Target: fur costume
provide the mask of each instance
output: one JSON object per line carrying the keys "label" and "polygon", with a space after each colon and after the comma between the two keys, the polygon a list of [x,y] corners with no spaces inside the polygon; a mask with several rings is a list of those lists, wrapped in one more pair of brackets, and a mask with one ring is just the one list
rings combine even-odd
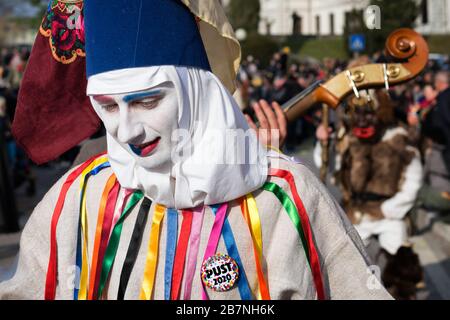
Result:
{"label": "fur costume", "polygon": [[[345,196],[344,201],[344,207],[349,217],[354,224],[358,224],[361,220],[362,216],[357,214],[361,211],[368,214],[373,219],[379,220],[384,218],[381,208],[383,201],[394,196],[399,190],[404,178],[405,169],[411,162],[414,157],[415,153],[408,148],[407,138],[402,132],[404,130],[398,129],[396,134],[391,138],[386,140],[382,140],[374,144],[359,141],[356,137],[349,137],[349,146],[342,156],[342,167],[338,174],[340,176],[341,186],[344,191]],[[395,131],[390,129],[389,133]]]}
{"label": "fur costume", "polygon": [[[418,150],[410,144],[407,131],[402,127],[395,124],[392,106],[386,93],[381,91],[361,92],[361,98],[352,97],[348,99],[346,111],[339,116],[342,122],[337,134],[335,167],[337,182],[342,192],[343,207],[362,238],[366,243],[375,235],[387,259],[387,265],[381,277],[395,298],[408,299],[414,297],[416,285],[423,279],[422,270],[417,256],[410,247],[404,247],[407,242],[407,230],[404,218],[413,205],[422,181],[422,167]],[[320,165],[320,144],[318,143],[314,151],[316,165]]]}

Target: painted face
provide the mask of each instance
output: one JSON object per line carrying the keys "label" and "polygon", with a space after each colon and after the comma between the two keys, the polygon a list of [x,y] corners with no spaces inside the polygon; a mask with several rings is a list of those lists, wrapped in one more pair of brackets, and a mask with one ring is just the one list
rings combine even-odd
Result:
{"label": "painted face", "polygon": [[353,127],[352,131],[354,135],[360,139],[370,139],[374,137],[376,133],[378,124],[378,120],[375,111],[371,105],[365,104],[366,105],[359,106],[355,108],[352,121]]}
{"label": "painted face", "polygon": [[178,103],[177,94],[172,82],[165,82],[148,89],[124,94],[106,95],[94,95],[90,97],[95,110],[103,122],[108,133],[126,150],[132,155],[138,165],[146,169],[150,169],[165,165],[170,160],[172,147],[171,134],[177,128],[178,110]]}

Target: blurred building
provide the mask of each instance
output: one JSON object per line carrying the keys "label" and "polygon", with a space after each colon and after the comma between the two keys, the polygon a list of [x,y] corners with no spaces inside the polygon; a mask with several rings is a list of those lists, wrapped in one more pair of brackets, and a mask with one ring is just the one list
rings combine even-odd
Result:
{"label": "blurred building", "polygon": [[446,0],[422,0],[420,4],[421,14],[416,21],[416,30],[421,33],[426,34],[450,34],[450,1]]}
{"label": "blurred building", "polygon": [[29,22],[41,13],[40,12],[39,8],[30,4],[29,1],[23,0],[0,0],[0,45],[9,46],[28,45],[32,45],[35,39],[36,33],[36,26]]}
{"label": "blurred building", "polygon": [[[259,32],[262,34],[283,35],[297,34],[310,35],[342,35],[344,31],[344,27],[347,13],[354,9],[359,10],[365,9],[369,4],[370,0],[260,0],[261,7]],[[425,34],[441,34],[450,33],[450,1],[446,0],[416,0],[420,7],[420,13],[416,23],[418,31]]]}
{"label": "blurred building", "polygon": [[36,35],[36,28],[28,27],[30,26],[25,26],[15,22],[10,22],[8,21],[2,26],[3,32],[1,41],[4,45],[9,47],[20,46],[31,46],[34,42]]}
{"label": "blurred building", "polygon": [[285,0],[260,0],[261,7],[259,32],[262,34],[283,35],[295,34],[312,35],[339,35],[343,34],[345,22],[345,14],[353,9],[361,9],[367,6],[368,0]]}

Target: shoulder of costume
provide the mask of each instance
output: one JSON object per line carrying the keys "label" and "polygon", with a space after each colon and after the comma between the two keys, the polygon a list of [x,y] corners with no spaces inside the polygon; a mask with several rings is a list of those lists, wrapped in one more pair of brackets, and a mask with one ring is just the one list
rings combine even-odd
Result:
{"label": "shoulder of costume", "polygon": [[318,180],[312,172],[304,162],[300,159],[294,156],[289,156],[285,154],[280,150],[270,149],[267,155],[269,159],[269,163],[268,182],[273,178],[280,178],[282,177],[280,173],[276,174],[276,172],[289,172],[295,179],[296,183],[307,184],[319,184]]}
{"label": "shoulder of costume", "polygon": [[343,211],[342,213],[337,203],[330,194],[326,187],[306,164],[294,157],[290,157],[284,154],[280,151],[268,151],[269,162],[268,175],[266,181],[261,188],[254,192],[257,203],[259,196],[263,197],[268,193],[272,193],[279,202],[282,209],[279,214],[282,215],[284,211],[288,211],[288,207],[294,207],[295,215],[304,214],[305,218],[312,217],[311,223],[316,223],[317,206],[320,202],[322,208],[330,208],[319,213],[322,218],[341,224]]}
{"label": "shoulder of costume", "polygon": [[387,129],[382,138],[383,141],[387,141],[399,136],[401,136],[408,137],[408,133],[406,129],[401,126],[395,126]]}
{"label": "shoulder of costume", "polygon": [[314,240],[316,237],[313,233],[311,214],[308,210],[313,210],[310,199],[319,195],[320,184],[318,180],[314,175],[304,164],[292,157],[287,156],[278,150],[271,150],[268,152],[269,162],[268,177],[255,199],[251,193],[242,198],[241,207],[245,218],[247,215],[249,220],[253,220],[252,215],[252,210],[254,215],[257,210],[258,197],[271,192],[279,203],[281,210],[276,210],[280,218],[284,215],[291,221],[300,240],[312,272],[313,277],[319,299],[325,299],[325,293],[318,249]]}
{"label": "shoulder of costume", "polygon": [[110,173],[114,175],[112,172],[111,167],[108,156],[106,152],[102,152],[92,157],[78,165],[72,169],[70,174],[72,174],[83,179],[88,179],[97,180],[100,172],[105,173]]}
{"label": "shoulder of costume", "polygon": [[299,213],[301,210],[306,216],[306,210],[303,202],[309,203],[314,199],[320,196],[321,193],[326,192],[318,179],[310,169],[300,160],[284,154],[279,150],[269,150],[267,155],[269,159],[269,164],[267,178],[265,182],[254,194],[257,202],[259,197],[265,197],[269,193],[273,194],[280,202],[281,207],[285,206],[286,210],[282,210],[278,213],[283,216],[283,211],[288,211],[287,207],[291,207]]}
{"label": "shoulder of costume", "polygon": [[66,198],[69,190],[77,189],[81,192],[83,187],[89,182],[102,180],[106,181],[104,177],[104,173],[109,174],[108,176],[112,176],[115,175],[111,172],[109,160],[106,153],[104,152],[92,157],[78,165],[68,170],[68,172],[55,184],[56,190],[53,191],[58,193],[60,198]]}
{"label": "shoulder of costume", "polygon": [[410,140],[408,131],[404,127],[399,125],[400,126],[395,126],[387,129],[382,139],[383,142],[387,142],[392,145],[396,147],[398,151],[402,150],[406,150],[409,152],[413,152],[415,156],[420,156],[419,150],[415,144]]}

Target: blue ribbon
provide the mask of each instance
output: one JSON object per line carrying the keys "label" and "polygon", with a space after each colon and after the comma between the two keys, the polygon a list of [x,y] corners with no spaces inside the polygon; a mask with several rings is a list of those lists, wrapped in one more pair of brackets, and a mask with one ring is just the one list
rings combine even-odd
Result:
{"label": "blue ribbon", "polygon": [[178,228],[178,214],[177,210],[173,209],[167,209],[167,227],[166,250],[166,255],[164,277],[164,294],[165,300],[170,300],[171,294],[172,277],[174,260],[177,242]]}
{"label": "blue ribbon", "polygon": [[[244,268],[240,257],[232,230],[228,220],[228,215],[225,219],[224,224],[222,230],[222,234],[227,251],[230,257],[234,259],[238,265],[239,269],[239,277],[237,281],[238,287],[239,292],[242,300],[253,300],[251,291],[248,282]],[[214,205],[210,206],[215,216],[220,205]]]}

